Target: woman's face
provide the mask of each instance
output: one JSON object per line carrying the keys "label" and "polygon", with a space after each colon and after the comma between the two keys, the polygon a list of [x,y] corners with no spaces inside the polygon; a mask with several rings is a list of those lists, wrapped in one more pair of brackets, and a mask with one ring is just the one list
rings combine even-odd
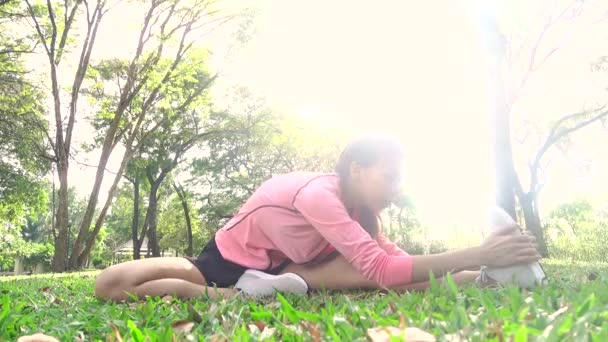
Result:
{"label": "woman's face", "polygon": [[401,160],[389,160],[384,158],[370,167],[363,167],[354,162],[351,166],[351,177],[353,189],[356,194],[358,199],[365,205],[371,209],[378,212],[387,207],[398,198],[401,188],[401,177],[402,171]]}

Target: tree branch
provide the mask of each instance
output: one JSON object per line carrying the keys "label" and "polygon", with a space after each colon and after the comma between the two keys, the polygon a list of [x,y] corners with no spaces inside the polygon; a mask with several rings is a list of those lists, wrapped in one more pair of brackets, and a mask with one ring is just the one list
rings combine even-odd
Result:
{"label": "tree branch", "polygon": [[[559,48],[559,46],[552,48],[541,60],[538,64],[536,62],[538,50],[551,26],[554,24],[556,19],[551,15],[543,27],[536,40],[532,46],[528,65],[526,70],[523,75],[519,85],[519,88],[516,90],[518,94],[512,95],[510,97],[510,101],[511,103],[515,101],[519,95],[519,92],[524,88],[532,73],[538,70]],[[564,18],[567,12],[571,10],[580,1],[576,0],[569,4],[557,17],[557,20]],[[576,16],[580,14],[580,12],[573,15]]]}
{"label": "tree branch", "polygon": [[96,40],[97,32],[102,16],[101,12],[105,2],[98,2],[93,14],[92,20],[87,27],[87,34],[83,46],[76,74],[73,81],[70,105],[70,111],[66,133],[66,149],[70,148],[73,129],[75,121],[75,116],[77,109],[77,105],[81,87],[85,77],[87,68],[89,67],[91,53]]}
{"label": "tree branch", "polygon": [[49,13],[49,17],[51,24],[52,28],[51,41],[50,48],[51,54],[53,57],[52,63],[54,62],[55,50],[56,46],[57,32],[57,26],[55,20],[55,15],[54,10],[52,6],[51,0],[47,0],[47,6]]}
{"label": "tree branch", "polygon": [[[93,165],[82,162],[79,161],[72,157],[71,159],[79,165],[89,167],[97,168],[100,166],[98,165]],[[117,175],[117,173],[106,168],[104,168],[105,172],[107,172],[111,174]]]}
{"label": "tree branch", "polygon": [[26,3],[28,8],[28,11],[35,25],[35,28],[38,34],[40,40],[44,47],[48,57],[52,60],[53,56],[49,47],[46,41],[45,37],[43,33],[40,25],[38,21],[31,5],[29,2],[29,0],[25,0]]}
{"label": "tree branch", "polygon": [[[533,162],[530,166],[531,170],[538,170],[542,158],[549,148],[551,147],[561,139],[574,132],[608,116],[608,110],[605,110],[607,106],[603,106],[593,111],[597,113],[597,114],[579,123],[572,127],[559,130],[563,124],[574,119],[587,116],[589,112],[585,111],[572,114],[566,116],[557,121],[554,125],[541,148],[538,151]],[[535,184],[531,184],[530,191],[532,191]]]}
{"label": "tree branch", "polygon": [[64,18],[64,26],[63,30],[58,47],[57,53],[55,57],[55,64],[58,65],[62,56],[67,41],[67,37],[76,14],[78,7],[83,0],[76,0],[74,5],[71,10],[68,17],[68,1],[66,0],[64,2],[64,11],[65,9]]}

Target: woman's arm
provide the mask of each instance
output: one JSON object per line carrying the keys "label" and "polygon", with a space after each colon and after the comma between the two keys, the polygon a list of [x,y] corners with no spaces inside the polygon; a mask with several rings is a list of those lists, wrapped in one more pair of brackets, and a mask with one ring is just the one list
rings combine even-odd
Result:
{"label": "woman's arm", "polygon": [[403,285],[411,283],[413,258],[408,255],[391,255],[381,248],[378,242],[369,235],[357,222],[352,219],[338,196],[330,189],[319,183],[313,183],[302,189],[294,200],[294,206],[298,211],[320,234],[327,241],[359,272],[366,278],[375,282],[383,287],[389,287]]}
{"label": "woman's arm", "polygon": [[427,256],[390,255],[356,222],[350,216],[339,198],[329,189],[317,184],[312,184],[300,191],[293,201],[295,209],[354,267],[368,279],[374,281],[384,287],[393,287],[414,282],[421,282],[429,279],[429,272],[433,272],[435,276],[442,276],[455,270],[477,267],[483,264],[491,266],[505,266],[535,261],[540,258],[529,237],[509,235],[515,227],[507,227],[497,230],[485,239],[481,246]]}
{"label": "woman's arm", "polygon": [[[463,271],[475,271],[480,269],[479,247],[474,247],[473,250],[469,249],[459,250],[433,255],[417,256],[413,256],[413,275],[412,282],[417,283],[421,281],[425,281],[429,279],[429,273],[431,265],[435,276],[440,277],[449,272],[453,274]],[[376,240],[382,249],[386,251],[389,255],[409,255],[386,237],[382,234],[379,234]],[[419,284],[411,284],[419,286]]]}
{"label": "woman's arm", "polygon": [[413,265],[412,282],[421,282],[429,280],[429,273],[432,272],[437,277],[443,276],[447,273],[453,273],[459,270],[477,268],[481,266],[481,251],[480,247],[473,247],[432,255],[427,255],[413,256]]}
{"label": "woman's arm", "polygon": [[412,281],[417,282],[424,281],[429,279],[429,272],[431,271],[437,276],[441,276],[446,273],[461,270],[476,268],[482,265],[502,267],[518,264],[523,264],[539,260],[541,257],[536,249],[534,244],[535,240],[534,237],[514,234],[512,233],[519,228],[515,226],[506,226],[496,230],[486,238],[482,242],[481,246],[467,248],[435,255],[421,256],[414,257],[412,268]]}
{"label": "woman's arm", "polygon": [[380,233],[376,239],[381,248],[385,251],[390,255],[402,256],[406,256],[410,254],[407,253],[385,236],[381,233]]}

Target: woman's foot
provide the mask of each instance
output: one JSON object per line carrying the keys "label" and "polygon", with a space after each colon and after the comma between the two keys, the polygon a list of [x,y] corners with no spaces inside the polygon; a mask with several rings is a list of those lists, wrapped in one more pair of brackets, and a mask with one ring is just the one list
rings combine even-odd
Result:
{"label": "woman's foot", "polygon": [[508,284],[512,284],[522,288],[530,289],[547,283],[547,278],[539,263],[533,263],[528,265],[520,265],[498,268],[482,267],[481,273],[476,282],[484,287],[494,287],[503,286]]}
{"label": "woman's foot", "polygon": [[257,298],[272,296],[277,292],[303,295],[307,293],[308,287],[303,278],[294,273],[286,273],[278,275],[272,275],[256,270],[247,270],[239,279],[234,288],[241,290],[245,295]]}
{"label": "woman's foot", "polygon": [[501,284],[497,281],[488,276],[487,272],[485,268],[481,268],[480,275],[475,279],[475,283],[481,287],[484,288],[494,288],[501,287]]}

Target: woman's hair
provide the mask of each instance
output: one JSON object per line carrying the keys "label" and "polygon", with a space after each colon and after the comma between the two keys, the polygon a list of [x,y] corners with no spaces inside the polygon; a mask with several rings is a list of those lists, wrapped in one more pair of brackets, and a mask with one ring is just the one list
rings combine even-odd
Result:
{"label": "woman's hair", "polygon": [[[335,170],[338,174],[340,178],[340,186],[343,193],[348,183],[350,175],[351,165],[355,163],[362,167],[371,167],[383,159],[400,159],[402,156],[402,150],[401,145],[396,139],[382,135],[366,135],[350,142],[342,152],[336,166]],[[364,229],[369,233],[372,238],[376,238],[379,232],[379,221],[378,214],[370,208],[364,206],[358,208],[358,215],[357,220]]]}

